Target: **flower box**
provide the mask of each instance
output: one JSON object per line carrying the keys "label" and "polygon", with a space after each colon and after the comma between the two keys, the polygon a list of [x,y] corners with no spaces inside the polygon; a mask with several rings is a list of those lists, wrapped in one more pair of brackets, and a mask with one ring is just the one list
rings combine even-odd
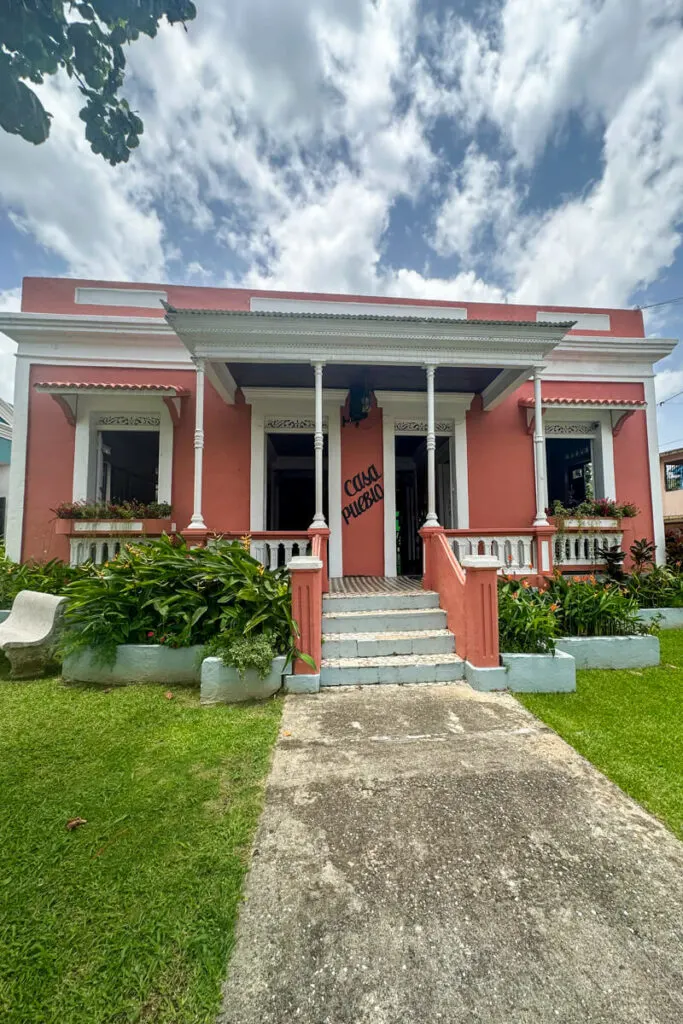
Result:
{"label": "flower box", "polygon": [[163,533],[169,534],[174,532],[175,526],[171,519],[113,519],[103,520],[65,519],[57,518],[55,522],[55,532],[59,535],[75,536],[120,535],[159,536]]}
{"label": "flower box", "polygon": [[209,657],[204,659],[201,666],[201,703],[207,705],[221,703],[237,703],[250,700],[263,700],[271,696],[281,688],[283,677],[287,667],[287,658],[282,655],[273,659],[270,673],[262,680],[255,670],[247,670],[241,678],[234,666],[226,666],[220,657]]}
{"label": "flower box", "polygon": [[507,671],[506,686],[509,690],[517,692],[573,692],[576,688],[576,664],[572,656],[557,649],[554,654],[531,654],[521,653],[501,654],[501,662]]}
{"label": "flower box", "polygon": [[636,669],[655,666],[660,664],[660,646],[658,637],[651,635],[628,635],[626,636],[597,636],[567,637],[559,638],[556,642],[556,649],[574,657],[577,669]]}
{"label": "flower box", "polygon": [[619,530],[620,520],[613,518],[599,518],[593,517],[557,519],[557,517],[553,517],[556,525],[560,526],[566,530],[581,530],[587,532],[595,531],[594,532]]}
{"label": "flower box", "polygon": [[62,668],[62,677],[67,682],[101,683],[109,686],[156,682],[166,684],[197,684],[200,678],[202,654],[204,650],[203,645],[175,648],[157,644],[141,645],[117,645],[115,661],[111,664],[103,664],[97,657],[94,648],[86,649],[65,657]]}
{"label": "flower box", "polygon": [[683,628],[683,608],[679,607],[660,607],[656,608],[641,608],[637,616],[643,621],[649,623],[656,622],[660,629],[664,629]]}

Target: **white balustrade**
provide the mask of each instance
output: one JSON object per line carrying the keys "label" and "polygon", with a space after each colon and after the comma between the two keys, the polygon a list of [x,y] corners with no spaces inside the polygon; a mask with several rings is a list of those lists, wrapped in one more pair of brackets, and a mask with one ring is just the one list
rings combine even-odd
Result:
{"label": "white balustrade", "polygon": [[523,574],[535,572],[535,541],[532,534],[521,535],[512,534],[484,535],[473,533],[468,535],[448,536],[449,543],[458,561],[470,555],[485,555],[497,558],[502,564],[501,572],[511,574]]}
{"label": "white balustrade", "polygon": [[124,546],[131,543],[144,543],[144,539],[140,537],[131,538],[130,535],[112,535],[105,537],[70,537],[70,566],[78,566],[88,562],[100,565],[115,557]]}
{"label": "white balustrade", "polygon": [[266,568],[273,570],[288,563],[294,555],[309,555],[311,551],[311,540],[305,537],[300,539],[290,538],[279,538],[275,536],[266,538],[251,538],[250,553],[256,559]]}
{"label": "white balustrade", "polygon": [[561,532],[554,538],[554,562],[556,568],[563,569],[581,566],[590,566],[601,567],[606,563],[602,554],[603,548],[621,548],[623,536],[622,532],[614,530],[592,531]]}

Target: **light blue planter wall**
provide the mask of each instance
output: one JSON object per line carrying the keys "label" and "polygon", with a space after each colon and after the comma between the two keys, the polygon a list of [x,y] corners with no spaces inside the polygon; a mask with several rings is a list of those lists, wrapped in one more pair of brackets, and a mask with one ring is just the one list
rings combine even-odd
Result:
{"label": "light blue planter wall", "polygon": [[111,685],[126,685],[155,682],[167,684],[198,684],[200,677],[202,655],[204,648],[200,646],[174,649],[161,645],[118,645],[114,665],[102,665],[95,657],[93,651],[87,650],[65,658],[62,667],[62,675],[66,682],[81,682]]}
{"label": "light blue planter wall", "polygon": [[570,692],[576,690],[576,667],[573,657],[557,649],[555,655],[535,654],[501,654],[501,661],[507,672],[506,688],[518,692]]}
{"label": "light blue planter wall", "polygon": [[629,669],[655,666],[660,663],[660,648],[658,636],[622,636],[620,637],[577,637],[561,638],[556,641],[556,649],[571,655],[575,659],[577,669]]}
{"label": "light blue planter wall", "polygon": [[261,700],[270,697],[281,688],[287,659],[282,656],[273,659],[270,674],[261,680],[254,670],[248,670],[241,678],[234,667],[224,665],[223,660],[215,656],[204,659],[201,668],[201,694],[200,699],[202,704],[235,703],[251,700]]}
{"label": "light blue planter wall", "polygon": [[649,623],[656,621],[661,629],[679,628],[683,628],[683,608],[657,608],[655,609],[640,609],[639,614],[639,618],[643,621]]}

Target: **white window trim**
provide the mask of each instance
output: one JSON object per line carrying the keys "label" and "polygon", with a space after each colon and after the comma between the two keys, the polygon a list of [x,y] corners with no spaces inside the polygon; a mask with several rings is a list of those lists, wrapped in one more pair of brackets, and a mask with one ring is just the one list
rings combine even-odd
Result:
{"label": "white window trim", "polygon": [[[592,439],[595,497],[616,500],[616,481],[615,474],[612,418],[610,410],[586,409],[572,407],[567,409],[551,408],[543,410],[544,434],[546,442],[545,427],[549,424],[570,424],[579,426],[585,424],[585,431],[573,433],[572,437]],[[547,479],[543,504],[548,505]],[[528,422],[533,417],[533,410],[527,410]]]}
{"label": "white window trim", "polygon": [[[396,430],[396,423],[401,421],[426,420],[427,398],[426,393],[378,391],[375,396],[382,411],[383,425],[384,520],[385,576],[394,578],[397,574],[396,541],[396,504],[395,437],[405,433],[414,434],[414,430]],[[438,428],[440,421],[446,421],[453,426],[448,430],[436,430],[442,437],[446,433],[454,439],[451,448],[451,481],[454,492],[453,508],[458,529],[469,529],[469,497],[466,414],[474,398],[473,393],[437,393],[435,397],[435,417]]]}
{"label": "white window trim", "polygon": [[124,415],[137,414],[159,417],[159,425],[144,424],[118,425],[111,430],[154,431],[159,432],[159,456],[157,498],[159,502],[172,503],[173,425],[170,413],[162,398],[142,398],[138,396],[125,396],[79,395],[76,415],[72,501],[91,501],[96,489],[97,433],[101,429],[97,421],[101,415],[110,413]]}
{"label": "white window trim", "polygon": [[[296,427],[275,427],[267,422],[277,418],[288,419],[315,418],[315,389],[257,388],[243,388],[246,403],[251,404],[251,460],[250,483],[250,532],[265,531],[267,492],[266,461],[266,433],[309,432]],[[344,389],[323,389],[323,415],[326,422],[325,430],[328,436],[328,524],[330,529],[329,548],[329,576],[339,577],[343,576],[342,526],[341,414],[348,392]]]}

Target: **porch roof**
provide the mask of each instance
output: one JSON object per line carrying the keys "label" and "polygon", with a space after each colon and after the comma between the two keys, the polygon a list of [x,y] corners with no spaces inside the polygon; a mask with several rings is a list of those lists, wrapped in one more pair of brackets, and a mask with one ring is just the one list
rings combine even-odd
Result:
{"label": "porch roof", "polygon": [[556,323],[543,322],[455,319],[451,317],[317,312],[181,309],[165,304],[166,320],[194,358],[205,359],[208,377],[227,401],[233,401],[237,386],[310,386],[307,369],[312,363],[323,363],[327,386],[348,387],[360,377],[374,390],[424,391],[424,366],[437,366],[444,390],[482,393],[485,409],[494,407],[531,375],[535,366],[540,366],[573,326],[575,321]]}

